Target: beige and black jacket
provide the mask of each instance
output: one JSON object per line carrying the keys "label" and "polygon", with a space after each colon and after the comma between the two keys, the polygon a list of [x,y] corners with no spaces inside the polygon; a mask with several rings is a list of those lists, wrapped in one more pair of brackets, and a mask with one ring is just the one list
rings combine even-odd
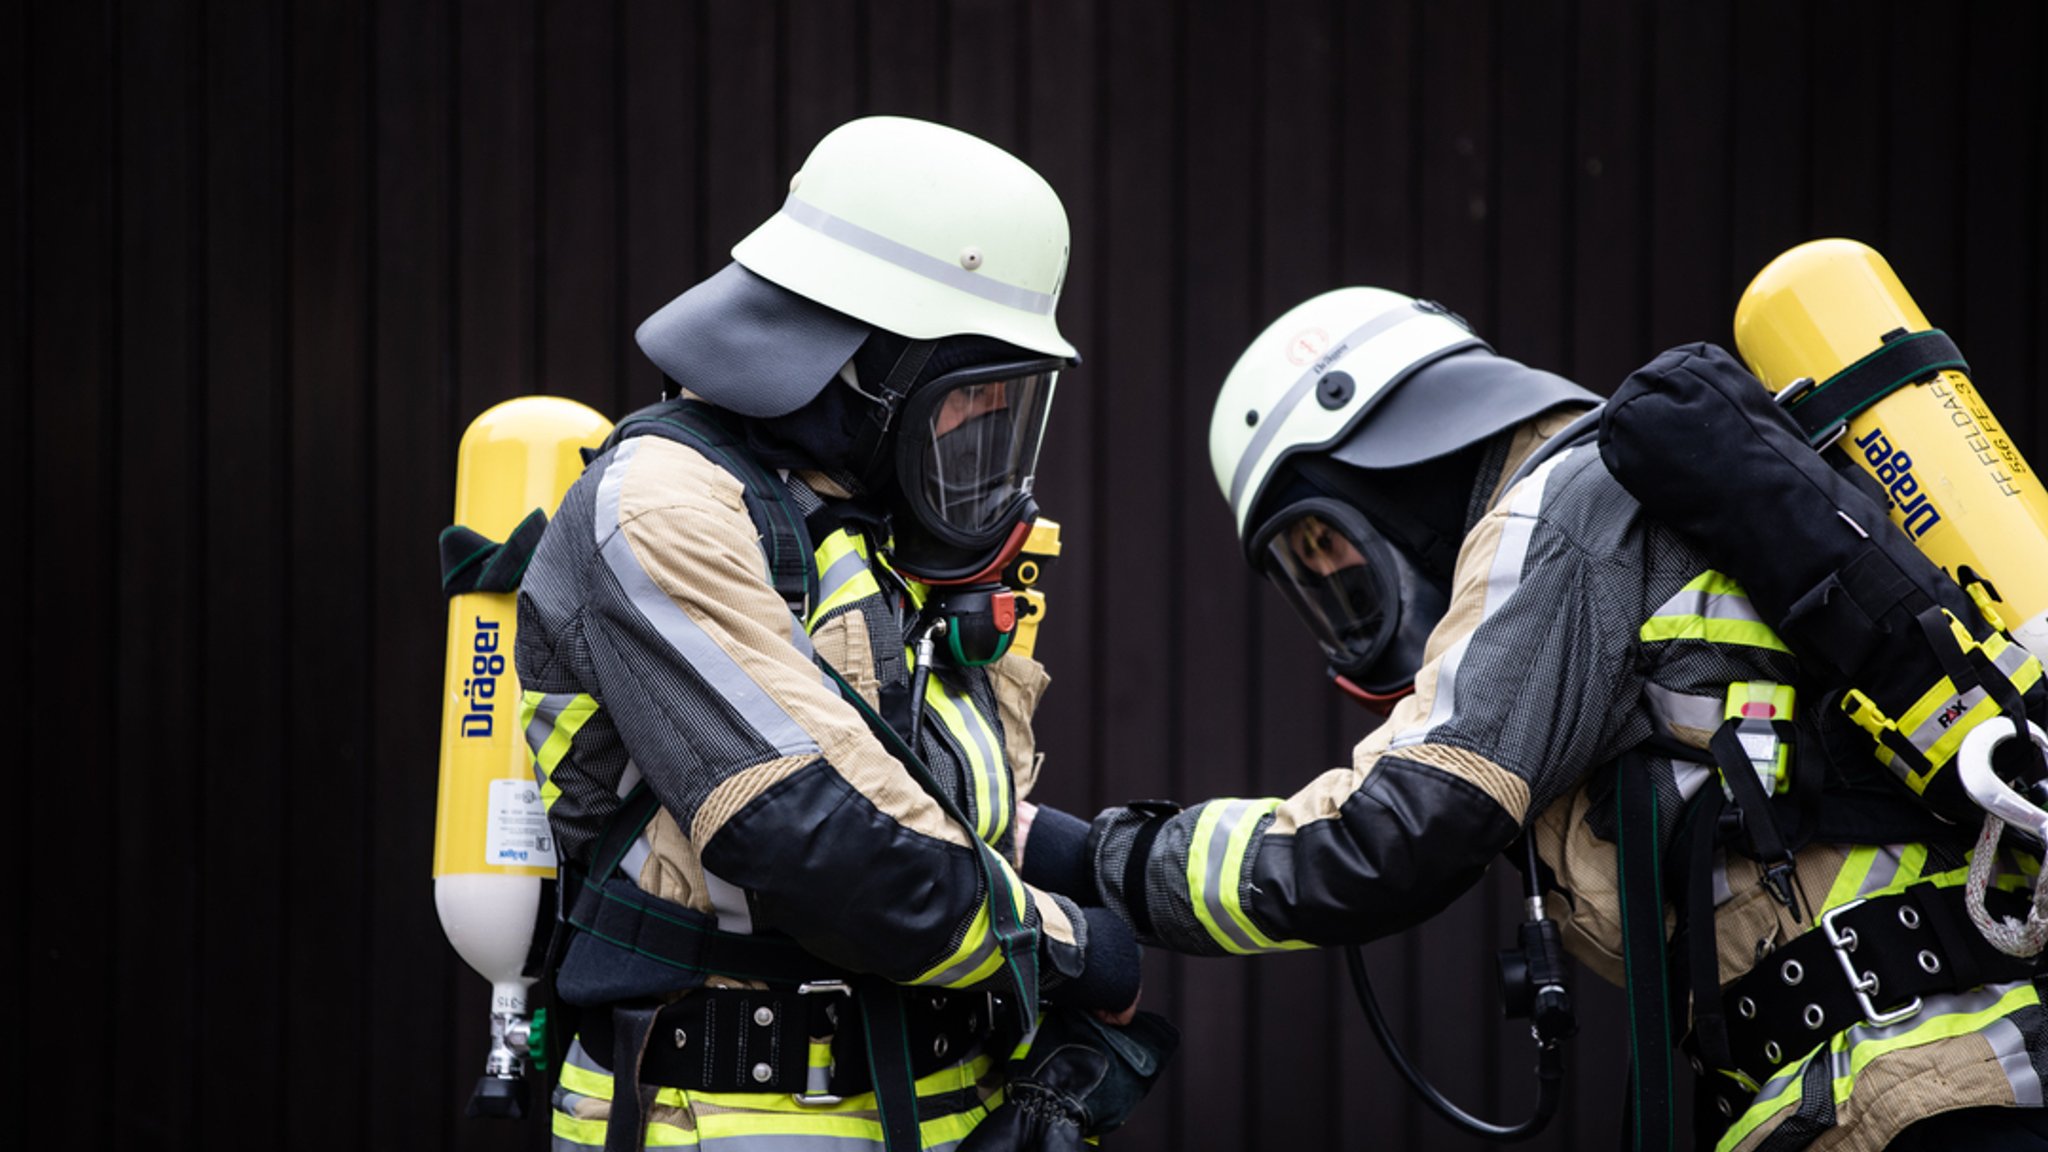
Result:
{"label": "beige and black jacket", "polygon": [[[591,464],[552,520],[521,585],[516,652],[529,733],[552,825],[565,861],[581,865],[632,787],[643,781],[662,804],[620,869],[648,893],[713,917],[724,932],[785,934],[828,966],[940,991],[989,987],[1003,963],[991,926],[991,901],[1006,901],[1036,935],[1041,979],[1049,987],[1085,968],[1086,923],[1068,898],[1028,887],[1013,871],[1015,804],[1031,785],[1037,764],[1029,721],[1047,677],[1024,657],[931,677],[918,749],[972,829],[953,821],[890,754],[812,659],[822,655],[873,708],[908,690],[904,619],[923,590],[896,578],[858,528],[815,533],[817,592],[801,620],[771,586],[741,480],[691,446],[649,435],[622,441]],[[785,1147],[802,1135],[870,1136],[872,1098],[821,1111],[663,1088],[648,1140]],[[979,1053],[920,1089],[946,1097],[923,1108],[927,1147],[950,1145],[981,1115],[1001,1054]],[[558,1146],[600,1143],[610,1078],[578,1048],[564,1070],[555,1125]],[[786,478],[791,498],[810,513],[828,509],[846,493],[809,474]],[[994,891],[972,836],[995,849]]]}

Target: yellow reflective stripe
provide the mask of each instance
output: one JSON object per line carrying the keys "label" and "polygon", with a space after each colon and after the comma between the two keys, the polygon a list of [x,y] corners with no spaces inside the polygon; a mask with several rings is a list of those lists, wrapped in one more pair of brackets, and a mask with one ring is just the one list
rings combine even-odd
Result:
{"label": "yellow reflective stripe", "polygon": [[1644,642],[1652,642],[1691,639],[1713,643],[1742,645],[1787,653],[1791,652],[1768,626],[1759,621],[1722,619],[1693,615],[1653,617],[1642,625],[1640,637]]}
{"label": "yellow reflective stripe", "polygon": [[1002,955],[992,933],[989,900],[984,897],[969,925],[959,946],[946,958],[910,981],[914,985],[935,985],[951,988],[964,988],[992,975],[1002,963]]}
{"label": "yellow reflective stripe", "polygon": [[985,842],[994,844],[1009,827],[1011,803],[1005,766],[997,752],[1000,745],[996,733],[970,699],[952,697],[936,676],[927,681],[926,700],[968,760],[969,773],[973,781],[975,804],[976,835]]}
{"label": "yellow reflective stripe", "polygon": [[1280,805],[1276,797],[1258,800],[1220,799],[1205,804],[1192,835],[1187,870],[1191,906],[1210,937],[1226,950],[1239,955],[1308,948],[1313,945],[1296,941],[1275,941],[1256,928],[1241,905],[1240,884],[1243,862],[1252,836],[1262,819]]}
{"label": "yellow reflective stripe", "polygon": [[[1831,1094],[1838,1107],[1851,1096],[1857,1077],[1874,1060],[1895,1051],[1977,1032],[2018,1010],[2041,1002],[2032,985],[2023,982],[1981,1009],[1938,1012],[1870,1035],[1866,1025],[1859,1023],[1834,1035],[1829,1042],[1787,1067],[1763,1086],[1765,1091],[1777,1091],[1775,1096],[1752,1107],[1723,1135],[1716,1147],[1723,1152],[1743,1142],[1749,1135],[1801,1101],[1804,1078],[1813,1061],[1827,1061],[1831,1072]],[[1981,997],[1981,991],[1957,994],[1958,998]]]}
{"label": "yellow reflective stripe", "polygon": [[2041,1001],[2031,983],[2021,983],[1991,1005],[1978,1011],[1953,1013],[1933,1016],[1917,1027],[1896,1036],[1851,1042],[1854,1029],[1838,1034],[1829,1047],[1835,1051],[1848,1051],[1850,1058],[1848,1075],[1834,1078],[1834,1099],[1838,1105],[1848,1098],[1856,1078],[1871,1061],[1889,1052],[1979,1031],[1994,1020]]}
{"label": "yellow reflective stripe", "polygon": [[[549,810],[562,793],[553,779],[554,772],[571,748],[575,735],[601,708],[594,698],[584,693],[566,697],[531,691],[522,694],[518,715],[520,727],[531,748],[544,809]],[[552,712],[552,723],[544,739],[535,745],[536,725],[548,723],[548,714],[542,710],[553,701],[562,701],[561,708]]]}
{"label": "yellow reflective stripe", "polygon": [[1733,579],[1712,569],[1697,576],[1656,610],[1640,629],[1640,638],[1644,643],[1687,639],[1748,646],[1789,653],[1789,649],[1758,616],[1745,593]]}
{"label": "yellow reflective stripe", "polygon": [[866,549],[858,539],[840,528],[824,539],[814,551],[814,566],[820,583],[818,603],[806,623],[806,628],[812,627],[827,614],[857,600],[880,594],[880,586],[869,567]]}
{"label": "yellow reflective stripe", "polygon": [[[555,1138],[595,1148],[603,1148],[608,1121],[602,1119],[579,1119],[556,1109],[552,1114],[551,1133]],[[697,1134],[689,1130],[657,1121],[650,1121],[646,1128],[644,1147],[692,1147],[698,1144]]]}
{"label": "yellow reflective stripe", "polygon": [[1876,860],[1879,849],[1874,846],[1856,846],[1847,856],[1821,907],[1815,914],[1815,924],[1819,923],[1819,915],[1857,898]]}

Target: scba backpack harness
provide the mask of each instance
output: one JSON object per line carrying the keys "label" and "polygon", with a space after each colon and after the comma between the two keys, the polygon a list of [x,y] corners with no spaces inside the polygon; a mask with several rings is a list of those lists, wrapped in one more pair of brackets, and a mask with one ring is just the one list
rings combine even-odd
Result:
{"label": "scba backpack harness", "polygon": [[[1826,784],[1831,749],[1794,750],[1789,691],[1772,704],[1774,685],[1735,685],[1727,719],[1708,746],[1724,787],[1703,786],[1665,859],[1658,801],[1640,754],[1698,759],[1695,748],[1649,744],[1621,766],[1616,789],[1628,985],[1634,1024],[1631,1138],[1639,1148],[1669,1140],[1669,1034],[1693,1020],[1685,1046],[1703,1073],[1699,1126],[1710,1135],[1747,1109],[1757,1085],[1816,1043],[1852,1024],[1894,1025],[1918,1013],[1923,995],[2040,977],[2042,917],[2019,894],[1986,889],[1999,826],[1966,789],[1958,756],[1971,733],[1995,718],[2039,722],[2048,712],[2041,663],[2006,635],[1995,588],[1966,568],[1951,579],[1888,522],[1886,492],[1848,461],[1839,472],[1814,447],[1832,442],[1846,418],[1900,384],[1953,363],[1953,346],[1925,341],[1875,366],[1858,365],[1804,395],[1828,398],[1797,420],[1729,354],[1708,344],[1670,350],[1630,377],[1601,412],[1598,447],[1609,470],[1650,516],[1678,531],[1738,585],[1832,707],[1853,725],[1900,788],[1836,789]],[[1969,885],[1941,888],[1929,883],[1822,911],[1798,893],[1792,855],[1807,843],[1879,844],[1963,839],[1984,824]],[[1743,977],[1719,989],[1712,874],[1719,847],[1754,857],[1773,897],[1817,929],[1769,952]],[[1998,776],[2040,778],[2039,754],[2030,740],[2007,740],[1996,749]],[[1666,883],[1677,894],[1681,923],[1667,963],[1662,911]],[[1837,754],[1832,766],[1850,776],[1869,774]],[[2024,913],[2027,926],[2000,921]]]}

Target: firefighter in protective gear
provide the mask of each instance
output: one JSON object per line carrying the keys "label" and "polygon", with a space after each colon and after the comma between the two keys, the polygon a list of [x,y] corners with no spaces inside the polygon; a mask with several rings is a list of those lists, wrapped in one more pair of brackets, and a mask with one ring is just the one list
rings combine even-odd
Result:
{"label": "firefighter in protective gear", "polygon": [[[1150,942],[1193,954],[1243,954],[1366,942],[1423,922],[1476,882],[1495,856],[1524,833],[1532,838],[1570,950],[1608,980],[1662,990],[1666,948],[1681,978],[1669,1017],[1650,1001],[1636,1027],[1677,1026],[1698,1073],[1700,1148],[2040,1147],[2048,1020],[2027,965],[1991,954],[1963,916],[1959,894],[1974,829],[1945,829],[1883,782],[1863,745],[1823,726],[1833,708],[1789,705],[1802,670],[1732,581],[1710,569],[1689,542],[1642,514],[1585,435],[1596,396],[1495,354],[1440,307],[1376,289],[1351,287],[1300,304],[1256,338],[1226,379],[1211,422],[1212,462],[1251,562],[1277,585],[1319,641],[1340,687],[1390,713],[1338,767],[1285,798],[1212,800],[1172,813],[1145,804],[1102,812],[1089,833],[1095,884]],[[1716,737],[1755,722],[1792,741],[1792,756],[1828,757],[1821,831],[1763,851],[1717,777]],[[1627,917],[1627,891],[1670,861],[1679,934],[1667,941],[1663,915]],[[1675,1132],[1645,1130],[1643,1100],[1668,1102],[1668,1079],[1637,1086],[1636,1148],[1669,1147]],[[2007,851],[1995,863],[1999,889],[2026,889],[2038,863]],[[1734,744],[1743,772],[1775,771],[1778,749]]]}
{"label": "firefighter in protective gear", "polygon": [[1047,675],[1024,656],[942,662],[914,703],[906,655],[929,599],[1002,569],[1029,526],[1036,455],[1057,374],[1076,356],[1053,322],[1069,241],[1056,193],[1022,161],[972,136],[920,121],[876,117],[843,125],[815,146],[780,210],[733,249],[734,262],[655,313],[637,332],[642,349],[684,395],[629,418],[566,496],[522,581],[517,656],[529,738],[565,869],[555,993],[580,1019],[555,1092],[555,1148],[690,1145],[721,1149],[954,1147],[996,1106],[1043,1003],[1128,1019],[1137,991],[1138,951],[1129,929],[1079,888],[1065,894],[1032,881],[1076,871],[1019,856],[1015,809],[1038,768],[1030,720]]}

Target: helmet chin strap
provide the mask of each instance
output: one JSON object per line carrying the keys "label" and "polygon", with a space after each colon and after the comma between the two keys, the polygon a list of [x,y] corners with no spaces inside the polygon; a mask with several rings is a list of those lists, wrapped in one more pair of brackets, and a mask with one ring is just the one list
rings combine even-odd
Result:
{"label": "helmet chin strap", "polygon": [[1383,717],[1388,716],[1400,699],[1413,694],[1415,689],[1412,681],[1392,693],[1381,694],[1372,692],[1358,685],[1345,676],[1333,673],[1334,684],[1346,695],[1367,709]]}

